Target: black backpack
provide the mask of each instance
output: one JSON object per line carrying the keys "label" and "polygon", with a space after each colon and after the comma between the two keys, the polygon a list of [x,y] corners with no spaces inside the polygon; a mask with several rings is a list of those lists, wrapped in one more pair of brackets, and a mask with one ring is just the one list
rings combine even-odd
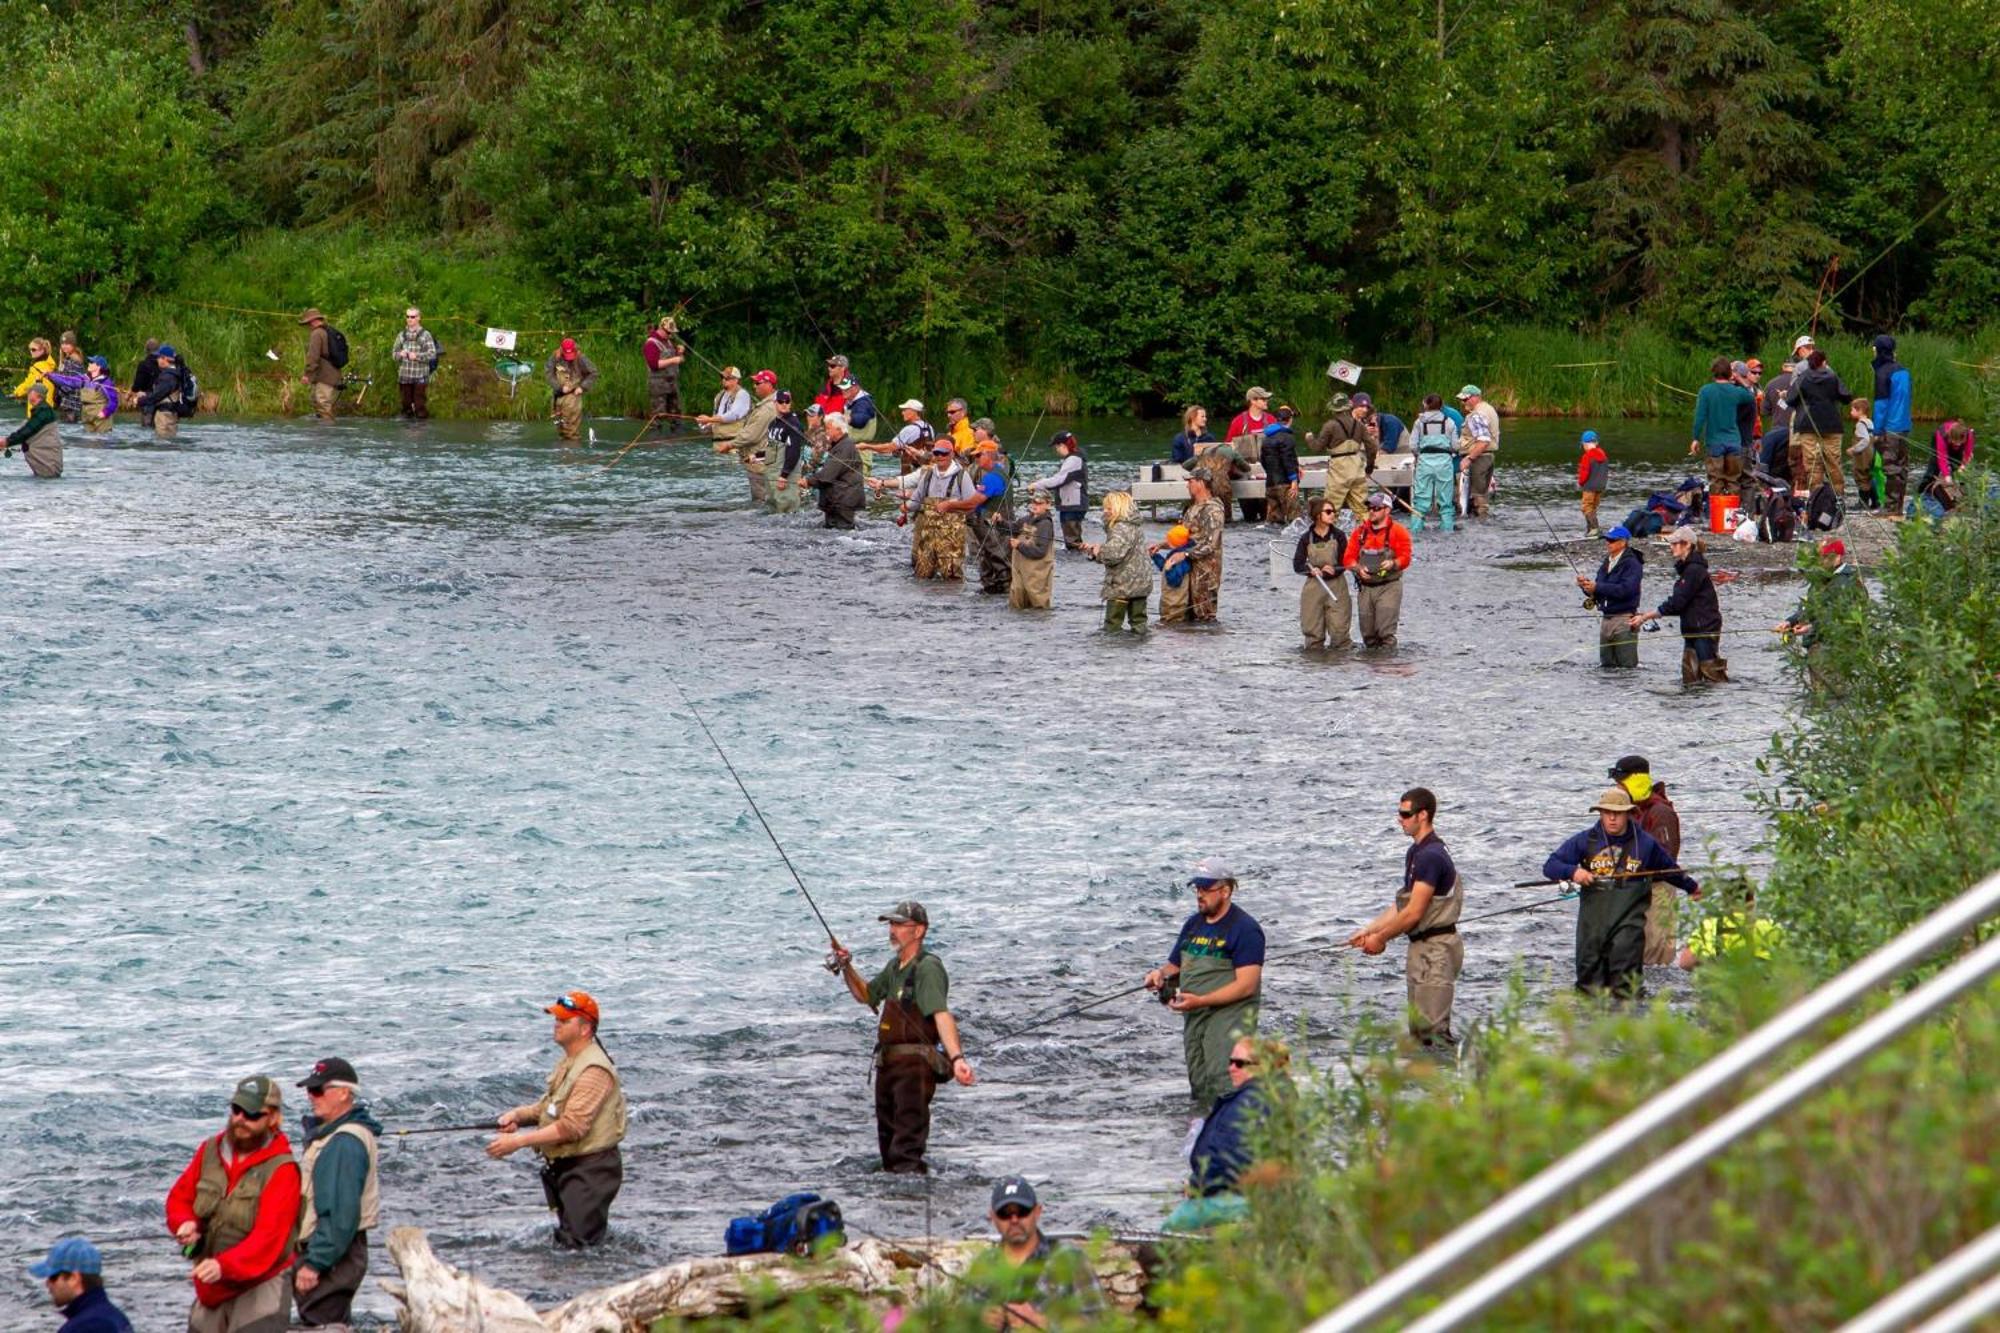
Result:
{"label": "black backpack", "polygon": [[1829,481],[1822,481],[1811,492],[1807,505],[1806,526],[1814,532],[1827,532],[1839,527],[1844,519],[1844,499]]}
{"label": "black backpack", "polygon": [[325,358],[334,368],[344,370],[349,363],[349,350],[348,343],[343,333],[328,323],[324,328],[327,336]]}
{"label": "black backpack", "polygon": [[434,375],[437,371],[442,355],[442,343],[433,335],[434,352],[429,361],[428,369],[430,374]]}
{"label": "black backpack", "polygon": [[199,388],[196,379],[185,363],[184,359],[176,356],[175,365],[181,379],[180,398],[181,402],[176,414],[181,419],[191,418],[199,412]]}

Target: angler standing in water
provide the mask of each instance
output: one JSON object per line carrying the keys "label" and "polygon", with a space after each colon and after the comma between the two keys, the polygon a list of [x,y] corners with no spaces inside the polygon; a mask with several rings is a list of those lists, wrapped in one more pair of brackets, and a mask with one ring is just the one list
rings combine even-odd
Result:
{"label": "angler standing in water", "polygon": [[353,1300],[367,1273],[368,1234],[379,1222],[378,1140],[383,1127],[357,1099],[360,1080],[351,1062],[337,1056],[318,1061],[306,1078],[296,1085],[305,1091],[312,1109],[303,1119],[302,1193],[297,1241],[300,1258],[293,1275],[299,1321],[306,1327],[346,1326]]}
{"label": "angler standing in water", "polygon": [[169,1192],[165,1210],[167,1227],[195,1261],[191,1274],[194,1296],[187,1323],[188,1333],[285,1333],[291,1310],[291,1269],[301,1200],[301,1172],[282,1129],[281,1093],[273,1080],[259,1074],[239,1081],[231,1095],[224,1130],[203,1141]]}
{"label": "angler standing in water", "polygon": [[1455,1045],[1451,1021],[1456,982],[1463,965],[1463,943],[1457,929],[1463,897],[1453,859],[1433,828],[1438,804],[1432,791],[1419,787],[1403,793],[1396,816],[1411,845],[1406,852],[1402,886],[1393,905],[1350,938],[1349,944],[1371,954],[1381,954],[1390,938],[1406,933],[1409,941],[1406,970],[1408,1020],[1411,1036],[1426,1047]]}
{"label": "angler standing in water", "polygon": [[1255,1033],[1266,941],[1260,924],[1232,902],[1237,883],[1232,870],[1218,857],[1207,857],[1196,865],[1188,883],[1196,891],[1197,909],[1183,925],[1166,964],[1147,973],[1144,984],[1151,990],[1169,992],[1169,1007],[1184,1017],[1184,1051],[1192,1095],[1202,1116],[1230,1087],[1228,1057],[1236,1040]]}
{"label": "angler standing in water", "polygon": [[598,1039],[599,1006],[591,995],[572,990],[544,1008],[554,1019],[552,1039],[565,1053],[549,1077],[544,1099],[505,1112],[496,1121],[501,1132],[486,1147],[488,1156],[499,1160],[522,1148],[533,1147],[545,1160],[540,1174],[547,1203],[557,1216],[553,1240],[560,1249],[579,1249],[601,1243],[607,1235],[609,1210],[622,1185],[622,1157],[619,1146],[627,1130],[627,1106],[614,1064]]}
{"label": "angler standing in water", "polygon": [[1576,944],[1577,989],[1586,994],[1609,994],[1626,999],[1642,995],[1646,921],[1655,881],[1676,885],[1696,899],[1701,889],[1633,819],[1637,807],[1626,787],[1616,786],[1604,792],[1593,807],[1599,822],[1566,840],[1547,860],[1542,871],[1550,880],[1571,882],[1579,886]]}
{"label": "angler standing in water", "polygon": [[896,955],[871,981],[864,981],[854,967],[851,952],[835,943],[832,956],[851,994],[860,1003],[881,1013],[875,1049],[875,1098],[879,1147],[885,1172],[923,1174],[929,1169],[925,1160],[930,1124],[930,1105],[938,1082],[947,1077],[970,1087],[977,1079],[963,1052],[962,1038],[948,1006],[948,978],[942,961],[922,947],[928,928],[928,914],[919,902],[905,900],[877,919],[887,924]]}

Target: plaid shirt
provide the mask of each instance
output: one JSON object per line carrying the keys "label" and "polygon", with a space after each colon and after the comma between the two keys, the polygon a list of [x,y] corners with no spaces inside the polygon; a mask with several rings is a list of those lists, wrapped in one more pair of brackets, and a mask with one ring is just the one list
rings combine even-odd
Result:
{"label": "plaid shirt", "polygon": [[[432,374],[431,361],[438,356],[438,346],[432,334],[420,326],[414,334],[406,328],[400,331],[392,347],[392,357],[396,361],[399,383],[426,383]],[[404,359],[404,352],[412,349],[420,355],[414,360]]]}

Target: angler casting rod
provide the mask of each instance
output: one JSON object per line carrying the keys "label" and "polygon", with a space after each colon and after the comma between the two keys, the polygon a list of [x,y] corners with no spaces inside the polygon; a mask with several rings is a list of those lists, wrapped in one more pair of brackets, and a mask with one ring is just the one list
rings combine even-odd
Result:
{"label": "angler casting rod", "polygon": [[676,677],[669,671],[666,676],[713,747],[776,850],[832,945],[838,950],[838,940],[786,852],[723,748]]}

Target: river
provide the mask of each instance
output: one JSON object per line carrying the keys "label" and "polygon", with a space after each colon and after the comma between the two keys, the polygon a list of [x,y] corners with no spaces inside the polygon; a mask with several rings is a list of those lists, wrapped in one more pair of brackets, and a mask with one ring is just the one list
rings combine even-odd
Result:
{"label": "river", "polygon": [[[796,1188],[821,1188],[872,1234],[978,1231],[991,1177],[1018,1170],[1043,1183],[1050,1227],[1157,1226],[1179,1174],[1186,1099],[1176,1022],[1143,995],[985,1052],[981,1040],[1067,1002],[1131,984],[1162,957],[1191,901],[1185,870],[1205,853],[1232,857],[1274,952],[1357,923],[1386,903],[1402,866],[1394,803],[1408,785],[1433,786],[1476,911],[1530,898],[1513,889],[1587,813],[1613,757],[1643,751],[1688,808],[1688,863],[1753,859],[1763,822],[1742,812],[1791,681],[1768,634],[1727,642],[1733,686],[1684,692],[1673,639],[1647,637],[1638,673],[1601,674],[1567,569],[1546,553],[1536,499],[1570,535],[1576,422],[1509,422],[1496,518],[1462,533],[1419,538],[1396,650],[1324,657],[1297,648],[1295,583],[1268,586],[1265,531],[1230,528],[1220,628],[1103,636],[1095,565],[1060,558],[1052,613],[1016,613],[973,590],[911,582],[904,533],[879,518],[853,534],[746,512],[740,470],[700,449],[559,452],[546,425],[201,420],[185,426],[182,450],[73,448],[61,482],[34,483],[14,459],[0,476],[6,555],[0,974],[14,1009],[0,1039],[0,1207],[17,1263],[0,1292],[0,1326],[41,1326],[49,1316],[24,1266],[64,1230],[120,1238],[158,1229],[164,1192],[247,1072],[281,1077],[295,1134],[299,1078],[325,1054],[353,1060],[375,1113],[392,1127],[461,1122],[534,1097],[554,1056],[543,1004],[572,986],[595,993],[635,1111],[612,1243],[583,1258],[554,1254],[530,1155],[491,1163],[468,1135],[385,1144],[378,1276],[388,1225],[424,1226],[442,1255],[543,1301],[721,1246],[724,1222]],[[887,957],[879,913],[906,896],[924,900],[982,1083],[939,1093],[930,1183],[875,1174],[866,1014],[823,969],[815,921],[674,687],[694,697],[830,919],[870,969]],[[1321,1063],[1347,1050],[1359,1018],[1399,1016],[1401,947],[1376,961],[1343,952],[1271,966],[1267,1012]],[[1494,1009],[1517,969],[1535,992],[1567,984],[1569,915],[1558,907],[1469,928],[1459,1027]],[[108,1285],[142,1328],[175,1327],[188,1293],[177,1251],[156,1238],[107,1242]],[[1612,422],[1610,518],[1681,474],[1681,423]],[[1083,421],[1098,492],[1164,452],[1170,425]],[[1782,617],[1796,590],[1748,580],[1723,591],[1731,624],[1755,630]],[[1665,552],[1649,553],[1648,604],[1666,594]],[[357,1312],[386,1321],[393,1305],[370,1283]],[[596,421],[606,443],[623,443],[635,423]],[[1054,467],[1040,442],[1021,461],[1029,474]]]}

